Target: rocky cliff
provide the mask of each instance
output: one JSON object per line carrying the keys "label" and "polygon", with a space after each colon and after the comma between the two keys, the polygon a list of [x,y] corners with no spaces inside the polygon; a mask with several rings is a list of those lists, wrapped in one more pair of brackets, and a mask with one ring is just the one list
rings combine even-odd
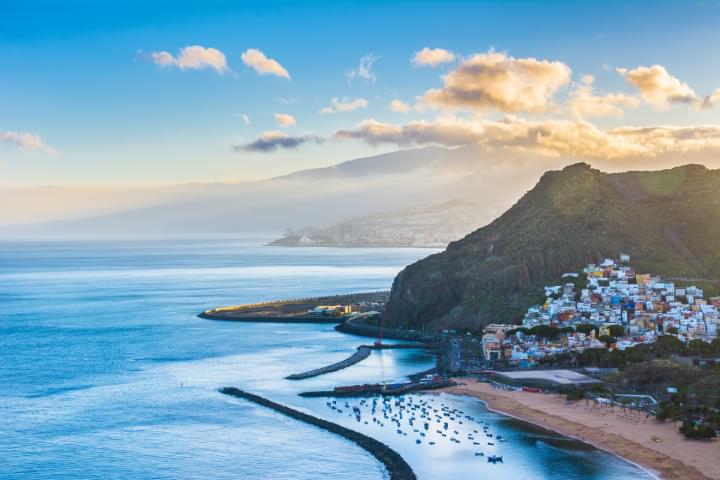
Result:
{"label": "rocky cliff", "polygon": [[717,282],[720,270],[720,170],[712,171],[696,164],[662,171],[607,174],[581,163],[544,174],[538,183],[504,214],[490,224],[449,245],[446,251],[433,255],[407,267],[395,279],[386,314],[386,322],[392,326],[418,329],[466,328],[477,329],[489,323],[506,323],[518,320],[529,305],[542,300],[540,287],[550,282],[557,282],[562,273],[580,270],[585,264],[626,252],[633,256],[633,265],[640,270],[681,278]]}

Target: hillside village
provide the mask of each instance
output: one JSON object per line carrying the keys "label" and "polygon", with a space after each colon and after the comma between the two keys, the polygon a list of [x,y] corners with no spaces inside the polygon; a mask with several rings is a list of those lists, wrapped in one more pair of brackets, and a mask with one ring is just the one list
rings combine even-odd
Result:
{"label": "hillside village", "polygon": [[720,305],[720,297],[704,298],[703,290],[695,286],[681,287],[658,276],[637,273],[630,265],[630,255],[621,255],[619,260],[607,259],[598,265],[590,264],[580,273],[563,274],[564,284],[545,287],[546,302],[529,308],[520,326],[492,324],[485,328],[483,338],[483,353],[487,361],[506,360],[512,365],[531,366],[546,356],[592,348],[624,349],[645,343],[654,343],[659,335],[672,334],[686,342],[697,339],[712,341],[717,335],[718,309]]}

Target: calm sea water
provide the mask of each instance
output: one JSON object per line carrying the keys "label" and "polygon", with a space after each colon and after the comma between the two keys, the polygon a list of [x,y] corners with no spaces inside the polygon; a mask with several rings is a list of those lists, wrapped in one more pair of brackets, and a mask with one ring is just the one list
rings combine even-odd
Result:
{"label": "calm sea water", "polygon": [[[616,458],[547,432],[539,431],[487,411],[479,401],[446,395],[426,395],[437,405],[447,405],[488,423],[492,432],[506,436],[509,442],[481,448],[504,456],[504,465],[491,465],[473,453],[479,449],[464,439],[474,422],[453,425],[464,441],[457,445],[431,431],[420,446],[415,443],[416,434],[398,435],[394,426],[368,424],[327,408],[325,399],[302,399],[297,392],[376,380],[402,380],[407,374],[431,367],[434,360],[418,351],[382,351],[349,369],[300,382],[284,381],[284,376],[346,358],[363,339],[335,332],[331,325],[265,325],[204,321],[195,315],[208,307],[269,299],[385,289],[402,267],[432,252],[419,249],[290,249],[262,247],[260,239],[222,240],[18,243],[0,241],[0,479],[309,479],[324,478],[367,479],[384,477],[383,468],[365,451],[343,439],[246,402],[218,394],[219,386],[238,386],[357,429],[388,443],[404,456],[421,478],[490,479],[512,478],[567,479],[649,478],[641,470]],[[437,445],[427,444],[432,435]]]}

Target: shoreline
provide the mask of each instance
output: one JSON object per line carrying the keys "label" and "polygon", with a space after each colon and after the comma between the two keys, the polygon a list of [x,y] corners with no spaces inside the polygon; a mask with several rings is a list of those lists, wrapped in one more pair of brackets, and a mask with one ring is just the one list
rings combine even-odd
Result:
{"label": "shoreline", "polygon": [[501,410],[496,407],[492,407],[489,402],[480,398],[465,394],[457,394],[452,392],[448,392],[456,395],[469,396],[478,399],[484,404],[489,411],[508,417],[520,422],[532,425],[539,428],[591,446],[596,449],[603,451],[623,461],[633,465],[644,471],[657,480],[664,479],[658,472],[646,466],[640,464],[604,447],[582,438],[580,438],[544,424],[523,418]]}
{"label": "shoreline", "polygon": [[[718,442],[699,442],[685,439],[675,431],[672,424],[647,423],[640,426],[630,425],[607,413],[587,413],[578,408],[581,402],[567,402],[561,395],[497,390],[484,383],[469,383],[467,378],[456,378],[457,386],[445,388],[443,392],[475,398],[483,402],[490,411],[542,428],[581,442],[608,453],[640,468],[655,478],[678,480],[710,480],[720,478],[720,466],[713,464],[720,450]],[[650,439],[656,436],[663,439],[660,444]],[[689,464],[688,457],[692,457],[694,465]]]}

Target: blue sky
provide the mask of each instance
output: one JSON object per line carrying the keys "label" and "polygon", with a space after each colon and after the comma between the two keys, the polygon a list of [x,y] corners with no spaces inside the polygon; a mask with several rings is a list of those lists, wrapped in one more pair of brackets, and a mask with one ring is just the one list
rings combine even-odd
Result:
{"label": "blue sky", "polygon": [[[0,184],[7,186],[49,184],[77,185],[152,184],[240,180],[265,177],[396,149],[400,145],[388,141],[339,140],[332,136],[338,129],[352,129],[366,118],[397,126],[416,121],[434,122],[441,115],[478,115],[478,111],[446,113],[436,109],[397,113],[387,107],[395,98],[411,106],[429,89],[443,87],[441,76],[452,72],[469,56],[495,50],[511,57],[561,62],[571,68],[571,80],[552,93],[558,103],[585,74],[594,75],[597,90],[636,96],[641,93],[614,69],[658,65],[697,92],[698,101],[720,87],[720,28],[719,2],[589,2],[548,1],[460,2],[183,2],[85,1],[47,2],[5,1],[0,22],[0,132],[37,134],[49,148],[24,148],[9,136],[0,145]],[[719,108],[692,108],[681,104],[664,107],[644,103],[617,116],[593,118],[592,123],[602,130],[624,125],[714,125],[720,123]],[[156,65],[149,55],[163,51],[175,55],[190,44],[219,50],[224,54],[230,71],[221,74],[212,69],[181,69]],[[265,152],[233,151],[232,145],[248,145],[269,130],[294,138],[320,138],[326,141]],[[282,64],[292,79],[260,74],[243,63],[240,56],[251,47]],[[430,68],[411,65],[413,54],[425,47],[446,49],[456,54],[456,60]],[[329,115],[318,113],[334,99],[366,99],[368,107]],[[375,81],[346,76],[369,53],[377,58],[370,69]],[[496,119],[509,113],[537,121],[537,112],[483,110],[482,115]],[[274,113],[292,114],[297,124],[284,128],[278,127]],[[248,126],[238,116],[248,114]]]}

